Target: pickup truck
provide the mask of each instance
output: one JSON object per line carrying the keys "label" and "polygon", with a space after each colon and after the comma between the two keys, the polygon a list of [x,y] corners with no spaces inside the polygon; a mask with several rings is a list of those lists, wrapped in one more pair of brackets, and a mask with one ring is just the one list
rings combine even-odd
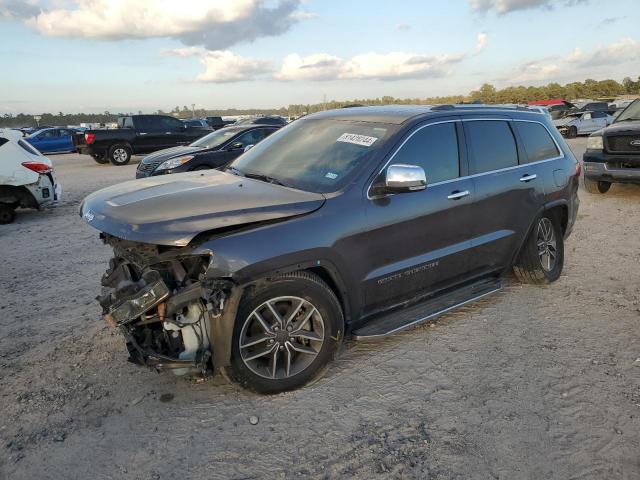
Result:
{"label": "pickup truck", "polygon": [[187,126],[182,121],[170,116],[158,115],[132,115],[118,118],[118,129],[107,129],[87,130],[82,134],[74,135],[74,142],[79,153],[92,156],[97,163],[104,164],[110,162],[114,165],[119,166],[128,164],[132,155],[145,154],[171,147],[186,145],[211,132],[212,129]]}

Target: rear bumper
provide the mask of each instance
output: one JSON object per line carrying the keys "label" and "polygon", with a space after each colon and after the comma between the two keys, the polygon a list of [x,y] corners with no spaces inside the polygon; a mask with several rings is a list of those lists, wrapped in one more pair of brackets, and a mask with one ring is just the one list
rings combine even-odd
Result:
{"label": "rear bumper", "polygon": [[84,155],[98,155],[102,156],[106,153],[106,149],[96,149],[95,147],[86,145],[87,144],[81,144],[76,146],[77,152]]}
{"label": "rear bumper", "polygon": [[640,155],[632,155],[626,154],[612,155],[602,151],[595,151],[587,150],[583,157],[584,176],[592,180],[620,183],[640,183]]}
{"label": "rear bumper", "polygon": [[30,192],[36,204],[37,208],[41,208],[47,206],[52,205],[60,201],[62,193],[62,187],[56,180],[53,172],[46,174],[40,174],[38,182],[25,186]]}

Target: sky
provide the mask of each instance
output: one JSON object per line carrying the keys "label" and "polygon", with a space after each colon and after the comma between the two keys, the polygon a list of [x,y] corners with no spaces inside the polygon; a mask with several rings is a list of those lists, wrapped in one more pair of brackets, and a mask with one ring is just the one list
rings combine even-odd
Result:
{"label": "sky", "polygon": [[380,97],[420,98],[467,93],[488,82],[498,87],[577,81],[640,76],[640,0],[158,0],[0,0],[0,113],[150,112],[195,104],[197,108],[273,108],[292,104]]}

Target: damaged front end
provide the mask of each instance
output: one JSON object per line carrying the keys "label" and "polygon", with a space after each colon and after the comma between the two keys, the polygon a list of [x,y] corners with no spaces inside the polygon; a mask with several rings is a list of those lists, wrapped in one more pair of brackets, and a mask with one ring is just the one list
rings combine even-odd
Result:
{"label": "damaged front end", "polygon": [[216,319],[221,317],[225,301],[232,294],[233,284],[225,279],[209,280],[205,274],[212,259],[212,253],[196,254],[188,247],[164,247],[125,240],[103,233],[100,238],[113,248],[114,254],[108,269],[102,278],[103,294],[97,298],[102,307],[105,320],[112,326],[119,328],[125,337],[131,362],[158,369],[172,369],[176,374],[197,373],[206,374],[212,372],[213,329]]}

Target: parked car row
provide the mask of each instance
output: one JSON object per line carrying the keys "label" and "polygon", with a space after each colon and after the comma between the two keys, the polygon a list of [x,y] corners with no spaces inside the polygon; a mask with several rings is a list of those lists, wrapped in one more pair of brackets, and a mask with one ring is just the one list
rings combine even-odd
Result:
{"label": "parked car row", "polygon": [[396,106],[358,107],[311,114],[271,133],[266,126],[234,126],[215,131],[189,147],[166,151],[143,165],[170,162],[167,172],[193,161],[198,155],[224,156],[231,152],[242,152],[261,136],[268,136],[221,170],[183,173],[176,180],[163,174],[130,181],[92,193],[81,203],[80,214],[114,252],[102,281],[103,295],[98,298],[106,321],[123,333],[131,361],[151,368],[205,374],[224,368],[240,385],[266,394],[298,388],[318,378],[338,353],[345,334],[361,340],[390,335],[501,289],[502,277],[512,270],[523,283],[548,284],[561,276],[564,260],[563,240],[571,233],[579,205],[577,194],[580,165],[548,117],[526,108],[476,105]]}

